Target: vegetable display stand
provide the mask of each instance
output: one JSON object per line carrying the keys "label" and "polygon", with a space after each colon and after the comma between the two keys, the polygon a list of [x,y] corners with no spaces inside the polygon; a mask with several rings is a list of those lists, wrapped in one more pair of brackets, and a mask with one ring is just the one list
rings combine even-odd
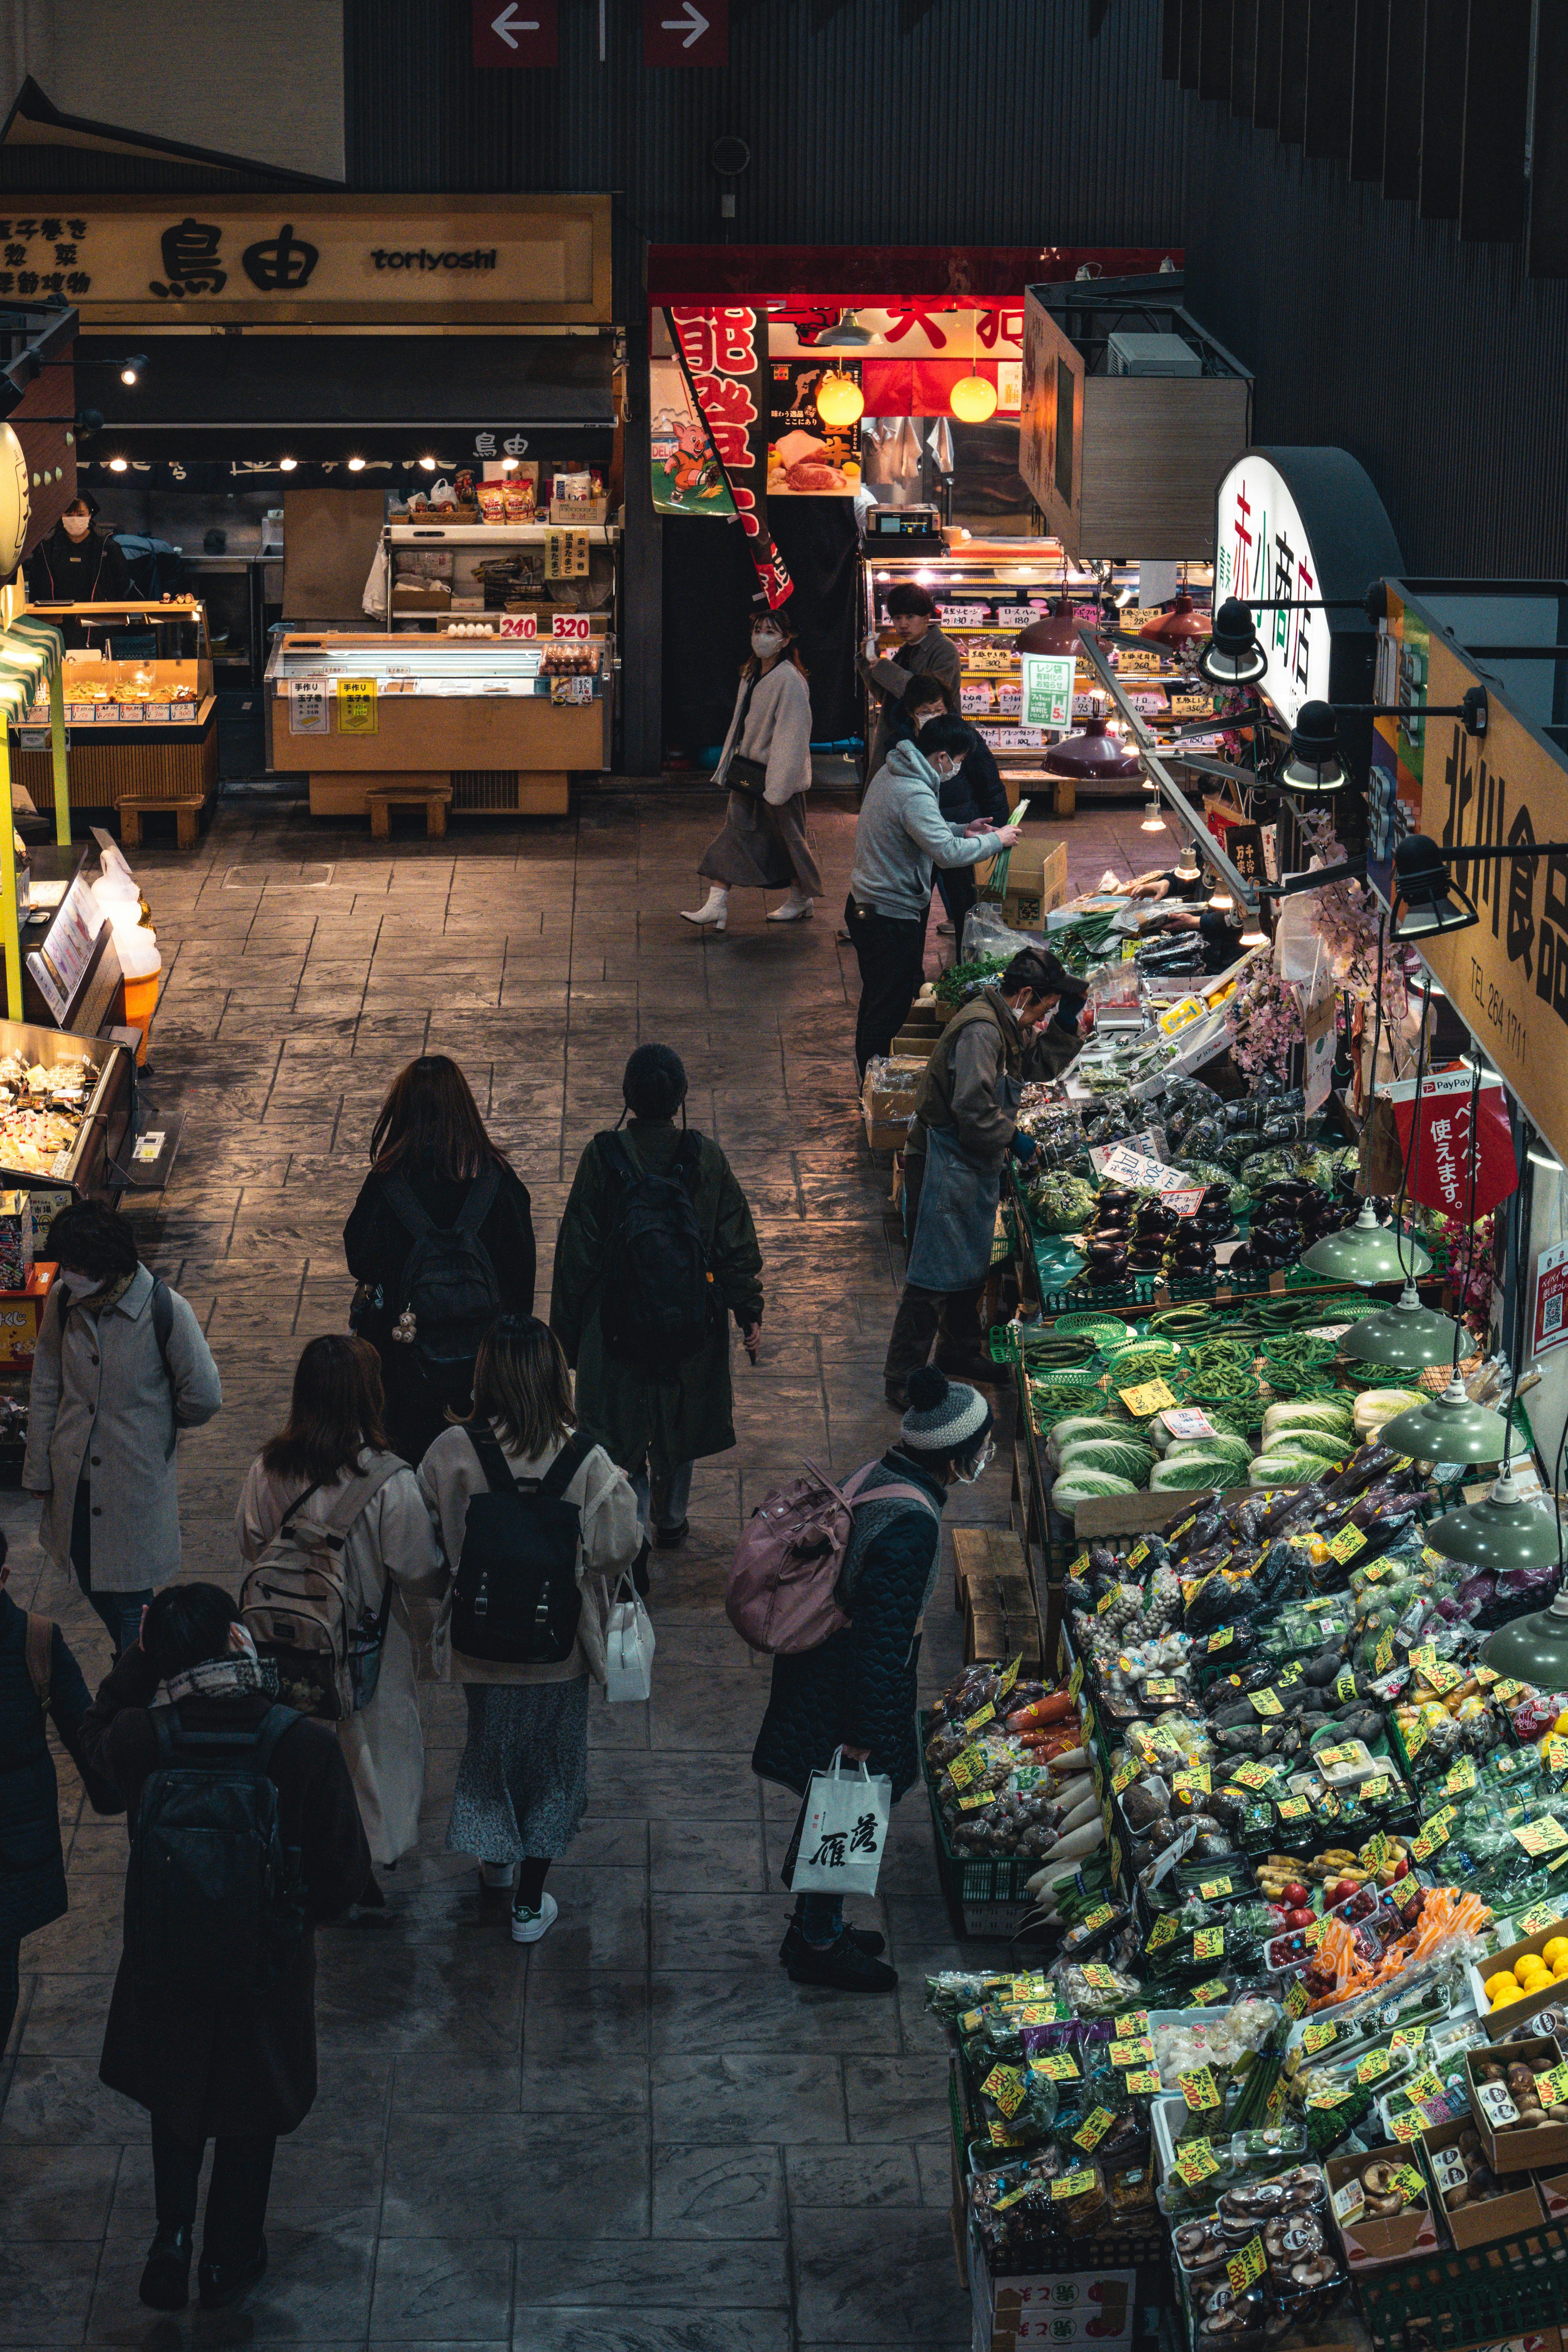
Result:
{"label": "vegetable display stand", "polygon": [[[964,1938],[1012,1938],[1033,1906],[1026,1882],[1043,1868],[1039,1856],[974,1856],[956,1854],[949,1843],[924,1748],[928,1736],[927,1717],[920,1717],[921,1769],[931,1814],[939,1878],[956,1931]],[[1051,1927],[1039,1930],[1039,1940],[1053,1947],[1059,1941],[1059,1930]]]}
{"label": "vegetable display stand", "polygon": [[1545,2225],[1518,2238],[1358,2276],[1357,2292],[1373,2341],[1381,2352],[1461,2352],[1461,2347],[1500,2343],[1537,2330],[1556,2330],[1568,2310],[1568,2231]]}

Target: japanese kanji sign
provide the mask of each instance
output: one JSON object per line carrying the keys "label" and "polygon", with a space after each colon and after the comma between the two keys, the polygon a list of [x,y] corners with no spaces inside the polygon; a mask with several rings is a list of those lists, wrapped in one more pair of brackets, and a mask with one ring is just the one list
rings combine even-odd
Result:
{"label": "japanese kanji sign", "polygon": [[[1254,450],[1231,469],[1217,491],[1217,535],[1214,594],[1216,607],[1226,597],[1314,600],[1322,597],[1318,563],[1289,489],[1275,467]],[[1288,723],[1293,723],[1304,701],[1329,698],[1331,642],[1325,613],[1310,610],[1260,611],[1254,615],[1268,665],[1259,685]]]}
{"label": "japanese kanji sign", "polygon": [[[1415,1200],[1468,1223],[1474,1158],[1476,1218],[1487,1214],[1518,1187],[1518,1170],[1503,1089],[1498,1082],[1482,1087],[1476,1099],[1475,1139],[1471,1133],[1472,1074],[1468,1068],[1423,1077],[1415,1156],[1411,1171],[1410,1192]],[[1414,1078],[1388,1087],[1403,1151],[1408,1153],[1415,1116]]]}
{"label": "japanese kanji sign", "polygon": [[769,606],[776,608],[793,593],[793,582],[766,530],[766,493],[768,442],[767,321],[765,313],[747,306],[681,306],[667,312],[670,330],[713,451],[721,467]]}

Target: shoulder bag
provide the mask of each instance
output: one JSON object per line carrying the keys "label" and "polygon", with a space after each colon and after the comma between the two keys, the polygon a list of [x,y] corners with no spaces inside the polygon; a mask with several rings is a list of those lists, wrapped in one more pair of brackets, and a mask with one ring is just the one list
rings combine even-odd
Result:
{"label": "shoulder bag", "polygon": [[[765,800],[766,762],[744,755],[737,749],[731,756],[717,780],[721,789],[734,792],[758,803]],[[738,746],[743,736],[747,719],[758,679],[754,675],[747,682],[735,723],[734,740]]]}

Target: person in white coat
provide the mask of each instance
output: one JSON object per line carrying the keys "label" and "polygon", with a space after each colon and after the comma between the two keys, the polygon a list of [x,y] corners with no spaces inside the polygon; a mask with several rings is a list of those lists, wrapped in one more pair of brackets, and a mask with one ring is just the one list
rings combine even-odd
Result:
{"label": "person in white coat", "polygon": [[461,1579],[470,1503],[511,1483],[540,1486],[577,1514],[580,1612],[571,1649],[559,1662],[515,1663],[470,1655],[454,1646],[449,1606],[441,1628],[441,1670],[464,1684],[469,1734],[456,1779],[447,1849],[477,1857],[485,1886],[512,1892],[510,1935],[520,1944],[537,1942],[559,1914],[543,1884],[551,1860],[565,1853],[586,1806],[589,1685],[606,1682],[606,1649],[599,1586],[611,1594],[644,1550],[637,1498],[626,1475],[590,1434],[577,1431],[566,1357],[551,1328],[537,1318],[502,1315],[479,1344],[470,1415],[435,1441],[419,1465],[419,1483],[455,1580]]}
{"label": "person in white coat", "polygon": [[[265,1447],[246,1475],[235,1517],[239,1547],[246,1562],[256,1562],[289,1517],[342,1534],[349,1624],[383,1625],[374,1694],[364,1706],[335,1726],[374,1860],[387,1868],[416,1846],[424,1785],[424,1751],[416,1685],[422,1658],[428,1673],[444,1564],[413,1469],[387,1446],[379,1361],[368,1340],[331,1334],[308,1342],[295,1371],[289,1423]],[[374,1488],[355,1512],[350,1489]],[[353,1514],[343,1525],[343,1503]]]}
{"label": "person in white coat", "polygon": [[773,923],[809,919],[822,878],[805,830],[805,796],[812,783],[810,695],[793,626],[782,612],[763,612],[752,622],[751,656],[742,667],[735,709],[715,774],[715,783],[731,786],[726,823],[700,862],[699,872],[711,886],[700,908],[682,911],[684,920],[722,933],[726,929],[731,888],[787,888],[786,897],[767,917]]}

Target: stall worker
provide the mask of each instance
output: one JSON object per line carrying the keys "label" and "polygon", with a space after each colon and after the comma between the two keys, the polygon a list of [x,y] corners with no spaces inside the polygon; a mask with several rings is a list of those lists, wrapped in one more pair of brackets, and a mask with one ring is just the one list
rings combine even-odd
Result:
{"label": "stall worker", "polygon": [[891,628],[900,641],[897,655],[880,656],[875,633],[868,634],[857,667],[863,682],[877,698],[878,709],[867,772],[871,777],[884,764],[896,737],[890,727],[890,715],[914,676],[932,677],[944,688],[949,710],[957,709],[962,661],[957,645],[944,635],[937,621],[937,604],[928,589],[912,583],[893,587],[886,598],[886,610]]}

